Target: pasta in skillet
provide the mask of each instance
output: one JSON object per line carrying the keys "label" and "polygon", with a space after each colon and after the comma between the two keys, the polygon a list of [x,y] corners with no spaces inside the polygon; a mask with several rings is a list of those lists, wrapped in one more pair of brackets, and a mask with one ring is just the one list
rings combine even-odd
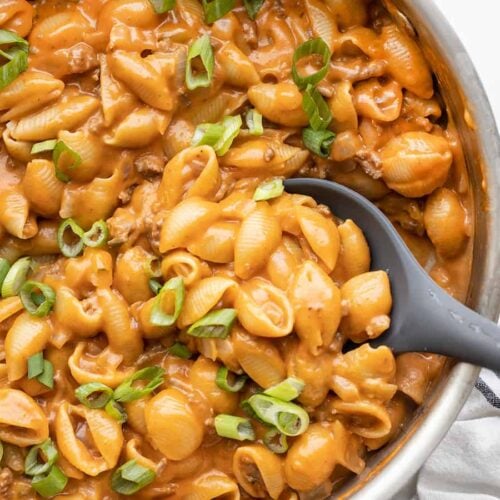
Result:
{"label": "pasta in skillet", "polygon": [[225,499],[256,498],[289,499],[326,498],[351,475],[363,473],[368,455],[394,438],[427,392],[445,362],[440,356],[407,353],[396,357],[389,348],[366,345],[390,328],[392,300],[389,275],[371,267],[369,246],[355,220],[340,220],[310,197],[285,192],[283,179],[297,175],[332,179],[353,188],[377,203],[395,224],[421,263],[445,289],[463,299],[470,271],[471,199],[453,123],[444,119],[428,63],[415,40],[395,23],[377,0],[243,0],[4,0],[0,6],[0,121],[2,144],[0,163],[0,498],[134,498]]}

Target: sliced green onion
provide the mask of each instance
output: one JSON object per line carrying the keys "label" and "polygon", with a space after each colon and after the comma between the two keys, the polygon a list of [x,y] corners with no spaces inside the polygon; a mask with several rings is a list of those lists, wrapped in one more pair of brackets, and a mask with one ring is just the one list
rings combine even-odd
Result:
{"label": "sliced green onion", "polygon": [[8,260],[4,258],[0,258],[0,289],[7,275],[10,268],[10,264]]}
{"label": "sliced green onion", "polygon": [[148,283],[149,283],[149,286],[152,292],[156,295],[159,293],[163,285],[158,281],[154,279],[150,279]]}
{"label": "sliced green onion", "polygon": [[31,154],[33,155],[45,152],[52,151],[53,151],[57,143],[57,139],[52,139],[54,140],[48,140],[41,142],[36,143],[32,145]]}
{"label": "sliced green onion", "polygon": [[248,15],[250,19],[255,20],[257,14],[264,2],[264,0],[243,0],[244,5],[246,9]]}
{"label": "sliced green onion", "polygon": [[230,147],[233,141],[238,135],[242,125],[242,120],[240,114],[235,116],[227,116],[223,118],[222,123],[224,130],[222,135],[218,141],[214,146],[214,150],[218,156],[222,156],[226,154]]}
{"label": "sliced green onion", "polygon": [[31,485],[34,490],[43,497],[48,498],[56,495],[60,493],[65,489],[68,479],[60,469],[54,464],[47,475],[38,475],[33,478]]}
{"label": "sliced green onion", "polygon": [[28,51],[29,49],[28,42],[13,32],[8,30],[0,30],[0,45],[10,45],[12,46],[5,50],[0,50],[0,54],[8,60],[0,69],[0,90],[6,87],[11,83],[23,72],[28,68]]}
{"label": "sliced green onion", "polygon": [[[130,402],[139,399],[148,395],[163,383],[164,379],[164,369],[154,366],[144,368],[136,372],[116,388],[114,392],[114,400],[121,402]],[[133,387],[134,382],[138,381],[143,381],[148,383],[143,386]]]}
{"label": "sliced green onion", "polygon": [[[204,35],[196,40],[189,48],[186,66],[185,80],[187,88],[191,90],[201,87],[209,87],[212,80],[215,62],[209,35]],[[199,56],[205,70],[203,73],[193,74],[192,61]]]}
{"label": "sliced green onion", "polygon": [[329,130],[314,130],[308,127],[303,129],[302,134],[303,141],[306,148],[315,154],[323,158],[329,158],[331,147],[336,136],[337,135]]}
{"label": "sliced green onion", "polygon": [[28,358],[28,363],[27,361],[28,369],[28,379],[32,379],[37,377],[43,373],[44,368],[44,364],[43,351],[35,354]]}
{"label": "sliced green onion", "polygon": [[111,480],[111,486],[113,490],[122,495],[133,495],[152,482],[153,482],[156,477],[156,473],[150,469],[138,464],[135,460],[130,460],[114,471]]}
{"label": "sliced green onion", "polygon": [[186,345],[179,342],[175,342],[172,346],[168,348],[168,353],[171,355],[184,359],[189,359],[191,358],[193,354]]}
{"label": "sliced green onion", "polygon": [[111,399],[106,405],[104,409],[110,416],[120,423],[125,423],[128,418],[127,414],[125,410],[121,404]]}
{"label": "sliced green onion", "polygon": [[220,123],[202,123],[197,126],[193,135],[191,143],[191,146],[195,147],[197,146],[204,145],[215,146],[222,136],[224,129],[223,125]]}
{"label": "sliced green onion", "polygon": [[198,125],[193,136],[191,144],[192,146],[209,145],[213,147],[218,156],[222,156],[227,153],[233,141],[239,133],[242,125],[242,120],[240,115],[234,116],[225,116],[221,122],[213,124],[209,123],[205,123]]}
{"label": "sliced green onion", "polygon": [[[185,289],[183,279],[180,277],[174,277],[163,285],[152,306],[150,320],[153,325],[166,327],[174,325],[180,314],[184,303],[185,293]],[[174,310],[173,314],[167,314],[163,309],[163,303],[166,295],[174,292]]]}
{"label": "sliced green onion", "polygon": [[235,0],[202,0],[202,6],[203,4],[205,22],[208,24],[212,24],[234,8]]}
{"label": "sliced green onion", "polygon": [[53,366],[51,362],[47,360],[44,360],[44,368],[42,374],[40,374],[37,378],[38,381],[50,389],[52,389],[54,385],[54,373]]}
{"label": "sliced green onion", "polygon": [[[58,229],[57,237],[59,248],[64,256],[69,258],[78,256],[82,252],[84,245],[83,238],[85,233],[81,227],[72,219],[68,218],[61,223]],[[65,242],[66,234],[68,230],[72,233],[70,237],[78,239],[76,241],[70,244]]]}
{"label": "sliced green onion", "polygon": [[23,305],[29,314],[38,317],[43,317],[49,314],[55,304],[56,296],[55,291],[49,285],[35,281],[26,281],[22,286],[20,290],[20,298]]}
{"label": "sliced green onion", "polygon": [[255,191],[253,197],[254,201],[263,201],[268,200],[279,197],[283,194],[284,190],[284,185],[282,179],[274,179],[263,182],[259,185]]}
{"label": "sliced green onion", "polygon": [[187,333],[195,337],[208,338],[227,338],[233,326],[237,316],[236,310],[228,308],[212,311],[196,322],[188,329]]}
{"label": "sliced green onion", "polygon": [[[309,85],[315,85],[324,78],[328,70],[328,66],[331,56],[330,50],[325,42],[320,38],[314,38],[303,43],[294,51],[292,62],[292,76],[295,83],[300,89],[304,89]],[[322,66],[320,70],[308,76],[300,76],[297,67],[298,60],[314,54],[321,56],[322,62]]]}
{"label": "sliced green onion", "polygon": [[152,4],[153,8],[157,14],[162,14],[168,11],[173,9],[175,6],[175,0],[150,0],[151,4]]}
{"label": "sliced green onion", "polygon": [[70,182],[70,177],[66,173],[61,170],[60,165],[61,159],[65,157],[69,159],[69,164],[64,168],[68,170],[73,170],[77,168],[82,164],[82,160],[79,154],[69,147],[62,141],[57,141],[53,151],[53,160],[55,167],[55,172],[56,176],[60,181],[65,182]]}
{"label": "sliced green onion", "polygon": [[247,127],[250,133],[250,134],[258,136],[262,135],[264,131],[263,127],[262,118],[263,120],[262,114],[255,109],[250,109],[247,113],[245,118]]}
{"label": "sliced green onion", "polygon": [[304,93],[302,104],[303,108],[309,119],[310,126],[314,131],[323,130],[327,128],[332,119],[331,113],[327,103],[317,89],[310,85],[309,85]]}
{"label": "sliced green onion", "polygon": [[303,408],[293,403],[282,401],[273,397],[263,394],[255,394],[247,400],[249,406],[255,413],[258,418],[264,422],[275,427],[279,432],[288,436],[297,436],[305,432],[309,424],[309,416]]}
{"label": "sliced green onion", "polygon": [[288,449],[287,436],[274,429],[270,429],[264,436],[263,441],[266,447],[272,451],[273,453],[280,454],[286,453]]}
{"label": "sliced green onion", "polygon": [[289,377],[281,382],[265,390],[263,393],[283,401],[290,401],[299,397],[305,386],[304,381],[298,378],[293,377]]}
{"label": "sliced green onion", "polygon": [[[54,465],[58,457],[58,451],[50,438],[39,445],[32,447],[28,453],[25,460],[25,467],[24,471],[26,475],[34,476],[44,474]],[[46,462],[40,462],[39,457],[41,451]]]}
{"label": "sliced green onion", "polygon": [[[227,367],[223,366],[218,369],[216,376],[216,385],[223,390],[230,392],[239,392],[243,388],[248,377],[245,375],[235,376],[231,373]],[[229,377],[234,377],[234,381],[230,382]]]}
{"label": "sliced green onion", "polygon": [[24,257],[17,260],[10,268],[4,278],[1,289],[1,294],[3,298],[18,295],[21,288],[25,281],[31,265],[31,259],[28,257]]}
{"label": "sliced green onion", "polygon": [[219,436],[240,441],[247,440],[255,440],[255,432],[249,419],[232,415],[220,414],[215,417],[214,422],[216,431]]}
{"label": "sliced green onion", "polygon": [[81,385],[75,390],[75,395],[78,400],[88,408],[103,408],[113,398],[113,389],[112,389],[104,384],[97,382],[93,382]]}
{"label": "sliced green onion", "polygon": [[88,231],[83,234],[82,238],[83,244],[89,247],[101,247],[106,244],[109,235],[109,231],[106,223],[103,219],[98,221],[94,222],[92,226]]}

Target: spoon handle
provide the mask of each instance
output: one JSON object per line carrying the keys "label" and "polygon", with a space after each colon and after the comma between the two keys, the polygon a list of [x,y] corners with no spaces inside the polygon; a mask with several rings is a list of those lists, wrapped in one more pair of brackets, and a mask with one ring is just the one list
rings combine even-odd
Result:
{"label": "spoon handle", "polygon": [[472,364],[500,371],[500,326],[478,314],[447,294],[426,275],[426,283],[414,283],[414,287],[409,294],[412,299],[399,331],[406,331],[405,335],[396,335],[390,339],[390,345],[397,352],[406,352],[410,351],[435,353],[450,356]]}

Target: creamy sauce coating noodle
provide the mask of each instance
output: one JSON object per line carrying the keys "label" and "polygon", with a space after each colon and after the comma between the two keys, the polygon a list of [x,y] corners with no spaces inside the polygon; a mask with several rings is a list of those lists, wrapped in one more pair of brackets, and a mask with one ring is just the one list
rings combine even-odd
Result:
{"label": "creamy sauce coating noodle", "polygon": [[[458,138],[417,40],[397,26],[378,0],[34,0],[1,0],[0,5],[0,285],[0,498],[116,499],[128,497],[150,499],[325,499],[349,477],[363,472],[367,456],[395,438],[441,372],[444,357],[410,352],[396,357],[388,347],[373,348],[362,342],[378,337],[389,327],[392,298],[387,273],[370,268],[370,248],[355,221],[338,219],[312,198],[283,192],[283,178],[305,176],[330,179],[357,190],[385,211],[422,265],[445,290],[463,301],[470,277],[472,198]],[[350,352],[342,352],[347,341],[362,344]]]}

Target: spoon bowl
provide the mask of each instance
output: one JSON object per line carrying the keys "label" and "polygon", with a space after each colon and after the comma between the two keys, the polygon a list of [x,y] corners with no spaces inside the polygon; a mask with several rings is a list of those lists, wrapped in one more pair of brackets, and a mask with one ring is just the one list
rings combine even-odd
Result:
{"label": "spoon bowl", "polygon": [[385,270],[389,276],[393,301],[390,328],[370,344],[374,346],[387,345],[397,353],[408,352],[429,352],[453,357],[477,365],[500,371],[500,327],[468,308],[441,289],[427,274],[412,254],[387,217],[373,203],[354,191],[334,182],[315,179],[298,178],[285,181],[285,188],[288,192],[312,196],[317,202],[329,207],[336,216],[343,220],[352,219],[364,233],[371,251],[371,270]]}

